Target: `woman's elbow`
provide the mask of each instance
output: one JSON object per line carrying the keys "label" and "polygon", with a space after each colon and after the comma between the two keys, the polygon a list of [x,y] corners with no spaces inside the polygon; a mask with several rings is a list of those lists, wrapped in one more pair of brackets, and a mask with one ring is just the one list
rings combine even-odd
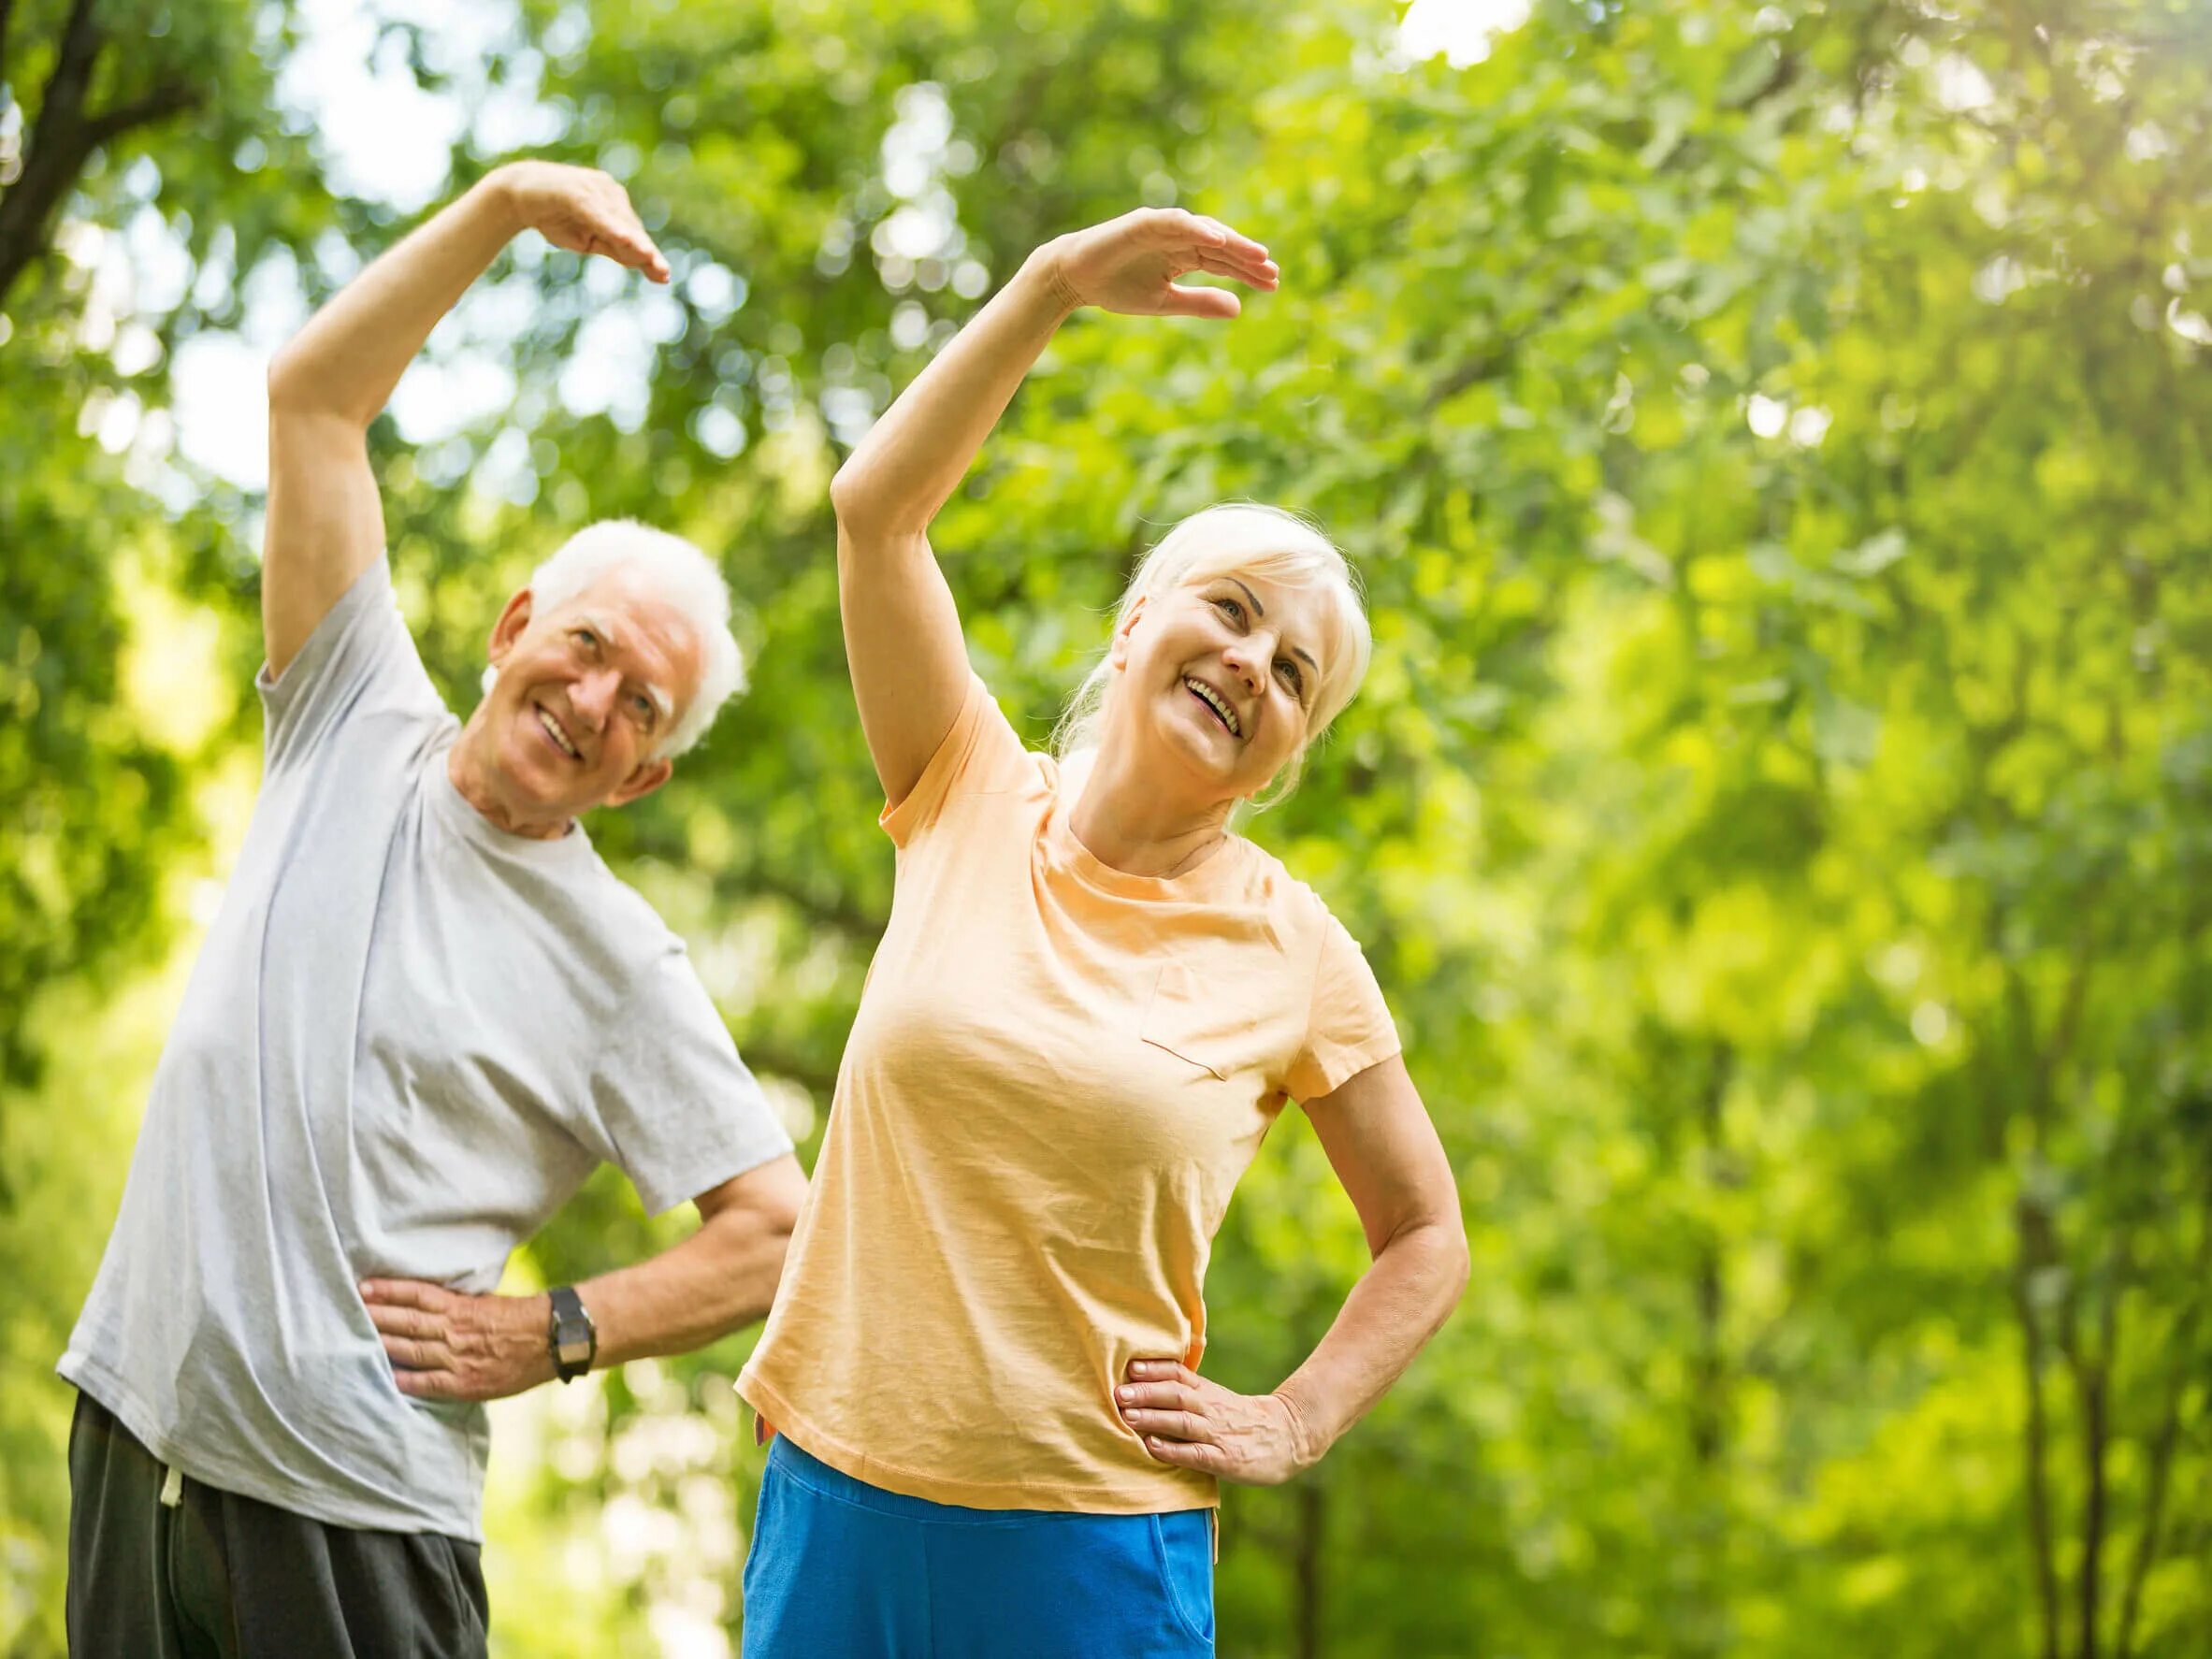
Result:
{"label": "woman's elbow", "polygon": [[860,457],[856,455],[847,458],[833,476],[829,490],[830,501],[838,523],[849,529],[865,525],[874,513],[875,495]]}

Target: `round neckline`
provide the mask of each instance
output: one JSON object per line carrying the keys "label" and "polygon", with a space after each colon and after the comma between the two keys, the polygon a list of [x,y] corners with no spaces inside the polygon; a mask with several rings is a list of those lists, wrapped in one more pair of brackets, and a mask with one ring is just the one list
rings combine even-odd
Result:
{"label": "round neckline", "polygon": [[1194,867],[1172,877],[1134,873],[1106,863],[1085,845],[1072,827],[1073,807],[1089,774],[1089,756],[1058,763],[1046,833],[1047,844],[1061,864],[1087,884],[1114,895],[1135,899],[1188,899],[1204,895],[1237,859],[1237,847],[1244,839],[1232,830],[1225,831],[1222,843]]}
{"label": "round neckline", "polygon": [[450,773],[450,754],[459,735],[457,729],[453,738],[438,747],[429,760],[436,776],[430,791],[439,811],[463,836],[482,847],[506,856],[551,865],[567,863],[588,853],[589,841],[580,819],[571,820],[568,830],[555,839],[522,835],[497,826],[459,791]]}

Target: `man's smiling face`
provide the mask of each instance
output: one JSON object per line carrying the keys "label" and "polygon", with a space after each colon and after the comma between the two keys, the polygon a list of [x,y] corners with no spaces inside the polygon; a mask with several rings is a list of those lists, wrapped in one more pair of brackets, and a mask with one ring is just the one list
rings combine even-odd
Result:
{"label": "man's smiling face", "polygon": [[499,671],[484,708],[493,786],[511,811],[549,817],[574,816],[595,806],[622,804],[656,788],[669,774],[670,762],[656,757],[699,685],[701,664],[698,637],[685,617],[618,569],[601,577],[581,595],[542,615],[534,614],[528,588],[511,599],[492,638],[491,658]]}

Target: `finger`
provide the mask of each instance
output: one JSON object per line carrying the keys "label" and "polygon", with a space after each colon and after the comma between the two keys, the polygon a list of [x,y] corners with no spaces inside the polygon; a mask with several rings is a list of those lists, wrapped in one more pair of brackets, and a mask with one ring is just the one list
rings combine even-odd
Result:
{"label": "finger", "polygon": [[665,279],[668,269],[666,261],[634,213],[626,211],[614,220],[602,234],[602,238],[614,250],[614,256],[628,266]]}
{"label": "finger", "polygon": [[1263,262],[1267,260],[1267,250],[1265,245],[1237,232],[1223,223],[1208,216],[1201,218],[1201,222],[1218,235],[1218,244],[1225,252],[1247,259]]}
{"label": "finger", "polygon": [[1193,1388],[1201,1381],[1197,1375],[1183,1365],[1179,1359],[1168,1357],[1133,1359],[1124,1369],[1133,1382],[1156,1381],[1178,1382]]}
{"label": "finger", "polygon": [[1224,241],[1225,228],[1182,209],[1160,209],[1151,210],[1143,226],[1150,240],[1159,246],[1214,247]]}
{"label": "finger", "polygon": [[1147,1435],[1143,1442],[1147,1450],[1155,1460],[1165,1464],[1214,1473],[1222,1473],[1227,1465],[1227,1455],[1219,1446],[1205,1442],[1175,1440],[1156,1435]]}
{"label": "finger", "polygon": [[369,1279],[362,1282],[359,1288],[364,1302],[399,1307],[437,1309],[449,1294],[443,1288],[423,1281],[408,1279]]}
{"label": "finger", "polygon": [[1143,1435],[1164,1437],[1180,1441],[1214,1443],[1218,1438],[1211,1421],[1200,1414],[1179,1410],[1130,1409],[1123,1414],[1131,1428]]}
{"label": "finger", "polygon": [[368,1310],[373,1325],[380,1333],[412,1337],[434,1337],[441,1334],[445,1321],[438,1315],[415,1307],[369,1304]]}
{"label": "finger", "polygon": [[1155,1382],[1124,1385],[1117,1391],[1118,1398],[1128,1406],[1142,1408],[1166,1410],[1203,1410],[1203,1403],[1196,1390],[1171,1380],[1163,1379]]}
{"label": "finger", "polygon": [[1272,290],[1279,285],[1279,268],[1269,261],[1253,262],[1231,258],[1217,252],[1202,252],[1193,257],[1193,262],[1186,269],[1198,269],[1235,280],[1264,290]]}
{"label": "finger", "polygon": [[451,1354],[439,1344],[415,1338],[388,1334],[382,1337],[383,1349],[395,1366],[415,1371],[446,1369],[451,1363]]}
{"label": "finger", "polygon": [[1241,302],[1236,295],[1227,290],[1170,284],[1160,309],[1160,314],[1220,320],[1233,319],[1240,315]]}
{"label": "finger", "polygon": [[396,1385],[403,1394],[417,1398],[436,1399],[455,1397],[457,1392],[453,1375],[442,1371],[406,1369],[396,1369],[393,1375]]}

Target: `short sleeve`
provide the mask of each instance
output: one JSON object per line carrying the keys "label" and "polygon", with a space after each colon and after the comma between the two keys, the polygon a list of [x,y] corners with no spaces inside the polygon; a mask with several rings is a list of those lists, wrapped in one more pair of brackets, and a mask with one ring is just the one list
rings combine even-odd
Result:
{"label": "short sleeve", "polygon": [[1289,1095],[1301,1102],[1323,1098],[1363,1071],[1400,1052],[1403,1047],[1375,976],[1358,944],[1332,915],[1326,918],[1314,980],[1306,1041],[1285,1079]]}
{"label": "short sleeve", "polygon": [[587,1119],[578,1127],[586,1145],[598,1157],[619,1167],[634,1185],[647,1212],[654,1215],[791,1150],[791,1142],[737,1050],[678,940],[643,974],[592,1069]]}
{"label": "short sleeve", "polygon": [[330,608],[281,675],[271,677],[266,662],[254,679],[265,711],[265,759],[271,772],[299,763],[345,722],[366,712],[395,712],[426,719],[443,718],[448,713],[429,679],[396,603],[386,555],[380,555]]}
{"label": "short sleeve", "polygon": [[1035,763],[980,677],[972,673],[963,703],[949,730],[905,797],[893,806],[888,803],[878,818],[882,828],[901,848],[935,825],[949,801],[961,794],[1000,792],[1019,786]]}

